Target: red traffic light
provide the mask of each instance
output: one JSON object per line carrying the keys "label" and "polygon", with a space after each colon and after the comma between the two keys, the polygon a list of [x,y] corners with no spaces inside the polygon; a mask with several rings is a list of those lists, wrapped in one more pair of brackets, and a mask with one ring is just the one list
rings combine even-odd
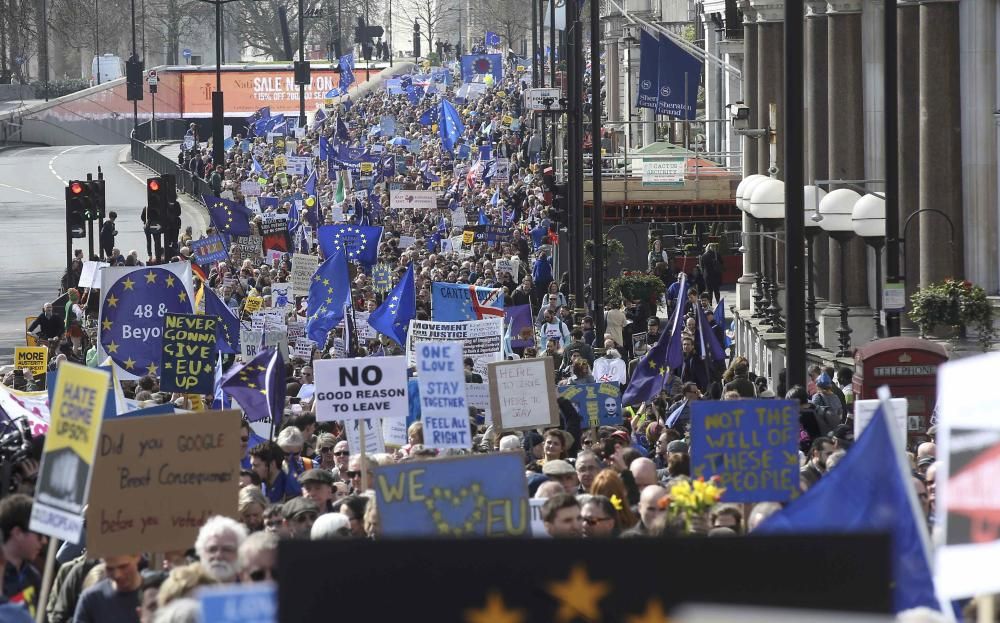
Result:
{"label": "red traffic light", "polygon": [[148,180],[148,188],[150,191],[157,192],[160,190],[160,183],[158,179],[154,178]]}
{"label": "red traffic light", "polygon": [[71,193],[75,195],[79,195],[83,193],[84,189],[82,183],[75,181],[70,184],[69,188]]}

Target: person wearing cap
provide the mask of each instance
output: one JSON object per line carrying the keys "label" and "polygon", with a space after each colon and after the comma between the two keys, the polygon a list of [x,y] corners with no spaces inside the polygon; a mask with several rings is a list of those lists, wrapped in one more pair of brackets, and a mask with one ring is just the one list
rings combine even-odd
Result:
{"label": "person wearing cap", "polygon": [[558,483],[562,486],[566,493],[574,495],[578,492],[579,482],[577,472],[567,461],[560,459],[546,461],[543,466],[543,474],[553,481]]}
{"label": "person wearing cap", "polygon": [[321,514],[331,512],[332,508],[334,479],[332,474],[328,471],[323,469],[313,468],[302,473],[299,477],[299,481],[302,486],[303,496],[314,501],[321,512]]}
{"label": "person wearing cap", "polygon": [[833,383],[831,377],[824,372],[816,380],[817,391],[810,400],[816,411],[816,419],[819,426],[821,437],[826,435],[842,422],[843,414],[843,405],[840,400],[832,391]]}
{"label": "person wearing cap", "polygon": [[668,484],[671,480],[682,477],[690,476],[690,463],[689,446],[684,440],[676,439],[667,443],[665,457],[666,463],[666,467],[657,471],[657,476],[660,481]]}
{"label": "person wearing cap", "polygon": [[302,539],[309,539],[312,526],[319,515],[319,508],[313,500],[300,496],[289,501],[282,505],[282,514],[286,530],[291,538]]}

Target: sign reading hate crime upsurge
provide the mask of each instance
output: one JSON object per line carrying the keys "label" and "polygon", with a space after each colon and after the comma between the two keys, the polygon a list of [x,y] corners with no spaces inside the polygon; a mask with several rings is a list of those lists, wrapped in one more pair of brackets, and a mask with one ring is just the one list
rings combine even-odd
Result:
{"label": "sign reading hate crime upsurge", "polygon": [[353,420],[363,418],[406,418],[408,412],[406,360],[403,356],[391,357],[375,357],[316,361],[314,366],[316,386],[315,400],[317,421]]}
{"label": "sign reading hate crime upsurge", "polygon": [[798,403],[786,400],[739,400],[734,401],[696,401],[691,404],[691,442],[692,476],[707,478],[718,475],[724,488],[723,502],[788,501],[799,487],[798,434]]}

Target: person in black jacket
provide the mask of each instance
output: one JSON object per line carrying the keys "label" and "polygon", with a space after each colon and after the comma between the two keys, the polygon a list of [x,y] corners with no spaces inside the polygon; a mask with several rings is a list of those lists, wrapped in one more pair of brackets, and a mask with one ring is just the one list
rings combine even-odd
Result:
{"label": "person in black jacket", "polygon": [[108,212],[108,218],[103,224],[100,230],[99,238],[102,257],[112,259],[113,251],[115,243],[115,238],[118,232],[115,227],[115,221],[118,214],[114,211]]}
{"label": "person in black jacket", "polygon": [[29,326],[27,332],[33,334],[36,329],[40,329],[38,335],[46,340],[49,340],[60,337],[64,331],[64,325],[62,317],[53,313],[53,305],[47,302],[43,307],[43,313],[36,318]]}

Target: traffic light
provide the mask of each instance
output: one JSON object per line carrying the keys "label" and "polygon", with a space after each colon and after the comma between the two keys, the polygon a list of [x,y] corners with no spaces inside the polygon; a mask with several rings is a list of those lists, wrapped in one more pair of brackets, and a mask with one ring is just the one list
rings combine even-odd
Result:
{"label": "traffic light", "polygon": [[82,238],[86,236],[85,224],[86,220],[85,214],[86,210],[84,203],[85,191],[84,182],[76,181],[71,181],[65,189],[66,209],[66,215],[70,236],[74,238]]}
{"label": "traffic light", "polygon": [[384,29],[380,26],[367,25],[363,17],[357,17],[357,26],[355,29],[355,36],[354,43],[367,44],[371,45],[374,39],[384,36]]}
{"label": "traffic light", "polygon": [[294,83],[297,85],[311,85],[311,72],[310,61],[306,60],[307,61],[294,61],[293,65],[294,69]]}
{"label": "traffic light", "polygon": [[89,220],[93,220],[104,219],[106,214],[105,201],[105,182],[102,178],[97,180],[89,180],[83,182],[86,201],[90,205],[89,216]]}
{"label": "traffic light", "polygon": [[147,178],[147,199],[146,220],[145,225],[148,231],[152,233],[159,233],[165,229],[167,224],[166,217],[167,208],[165,202],[166,193],[163,187],[163,179],[160,177]]}
{"label": "traffic light", "polygon": [[164,220],[164,228],[173,232],[179,232],[181,225],[181,207],[177,198],[176,181],[176,177],[171,174],[165,174],[161,176],[162,183],[163,203],[165,209],[166,217]]}
{"label": "traffic light", "polygon": [[139,101],[143,100],[143,81],[144,63],[133,55],[126,62],[126,75],[127,101]]}
{"label": "traffic light", "polygon": [[568,217],[567,184],[563,184],[554,184],[553,187],[551,205],[548,210],[549,218],[553,224],[568,223]]}

